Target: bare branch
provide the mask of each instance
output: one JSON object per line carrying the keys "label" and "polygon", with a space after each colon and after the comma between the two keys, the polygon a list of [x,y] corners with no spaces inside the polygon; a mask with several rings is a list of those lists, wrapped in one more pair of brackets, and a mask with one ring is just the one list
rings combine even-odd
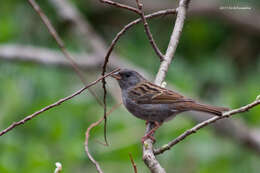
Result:
{"label": "bare branch", "polygon": [[184,22],[186,15],[187,8],[188,6],[189,0],[181,0],[179,4],[179,6],[177,10],[177,16],[173,31],[171,36],[169,44],[166,52],[164,61],[161,64],[155,80],[155,84],[160,85],[163,81],[166,75],[166,73],[168,70],[169,65],[170,65],[175,53],[177,46],[179,42],[180,36],[183,28]]}
{"label": "bare branch", "polygon": [[131,162],[132,165],[134,170],[134,173],[137,173],[137,167],[135,163],[131,154],[130,152],[129,155]]}
{"label": "bare branch", "polygon": [[[220,7],[224,5],[226,1],[212,0],[208,1],[202,0],[195,0],[197,1],[192,1],[192,5],[189,9],[189,15],[191,18],[200,16],[206,17],[213,20],[218,19],[227,24],[239,30],[255,35],[260,35],[260,22],[254,22],[256,21],[260,21],[260,12],[256,7],[253,2],[250,10],[243,10],[243,12],[240,10],[237,11],[233,10],[221,10]],[[162,1],[154,0],[145,1],[145,12],[149,13],[153,11],[157,11],[163,8],[168,7],[176,7],[178,2],[179,1],[166,0]],[[95,0],[91,0],[90,2],[92,6],[94,6],[95,10],[104,13],[105,10],[111,10],[108,8],[105,9],[103,6],[97,4]],[[124,2],[128,5],[135,5],[135,1],[117,0],[120,2]],[[246,1],[249,2],[251,1]]]}
{"label": "bare branch", "polygon": [[[83,74],[76,63],[73,59],[74,59],[69,53],[66,49],[62,40],[59,36],[57,32],[56,31],[48,18],[44,13],[40,7],[35,1],[36,0],[28,0],[29,3],[36,12],[40,17],[43,22],[47,28],[49,32],[52,36],[58,45],[64,55],[70,63],[84,85],[86,85],[86,81]],[[95,92],[90,89],[89,90],[90,92],[94,97],[98,103],[102,106],[103,106],[101,101],[99,99],[95,93]]]}
{"label": "bare branch", "polygon": [[[138,19],[137,19],[124,26],[122,30],[119,32],[117,34],[111,43],[105,57],[105,59],[108,59],[110,56],[117,42],[124,33],[129,29],[135,25],[141,22],[143,20],[140,18]],[[175,14],[176,12],[176,10],[174,9],[165,9],[167,10],[162,10],[145,16],[146,19],[149,19],[155,17],[167,15],[171,14]],[[108,61],[107,60],[105,65],[106,66]]]}
{"label": "bare branch", "polygon": [[159,49],[154,40],[148,24],[146,18],[144,14],[143,8],[143,4],[141,4],[139,0],[136,0],[136,1],[138,8],[140,11],[139,15],[140,15],[144,25],[145,31],[150,43],[152,46],[155,52],[158,56],[161,62],[164,60],[164,56]]}
{"label": "bare branch", "polygon": [[253,102],[247,105],[240,108],[236,109],[223,113],[223,115],[221,116],[214,116],[214,117],[202,122],[203,123],[198,124],[192,128],[188,130],[187,130],[182,134],[175,139],[170,142],[162,147],[154,150],[154,154],[156,154],[157,155],[162,153],[167,150],[171,149],[171,147],[172,147],[183,140],[190,135],[197,132],[198,130],[215,122],[222,119],[231,117],[233,115],[243,112],[245,112],[256,106],[260,104],[260,99],[258,99]]}
{"label": "bare branch", "polygon": [[100,0],[100,2],[115,6],[119,8],[121,8],[129,10],[139,14],[141,12],[139,10],[130,6],[126,5],[116,2],[108,0]]}
{"label": "bare branch", "polygon": [[97,79],[96,81],[92,82],[81,89],[72,94],[71,95],[61,99],[54,103],[45,107],[38,111],[37,111],[34,113],[17,122],[12,123],[9,127],[5,129],[0,132],[0,136],[4,135],[5,134],[16,127],[20,125],[25,123],[38,115],[50,109],[60,105],[64,102],[71,99],[76,96],[80,94],[85,90],[90,87],[94,85],[104,78],[109,76],[114,73],[120,70],[119,67],[111,72]]}
{"label": "bare branch", "polygon": [[[99,173],[103,173],[103,172],[99,164],[93,157],[90,153],[89,150],[88,144],[90,136],[90,131],[95,127],[99,125],[104,119],[104,117],[101,117],[98,121],[91,124],[88,128],[85,134],[86,138],[85,136],[85,151],[91,161],[96,167],[96,169],[97,169]],[[120,103],[112,107],[110,111],[107,114],[108,117],[113,111],[119,107],[122,103]]]}
{"label": "bare branch", "polygon": [[[6,44],[4,45],[0,45],[0,59],[3,60],[18,62],[29,62],[47,65],[52,66],[60,66],[66,68],[73,69],[73,68],[69,62],[65,59],[64,60],[64,56],[60,51],[52,50],[47,48],[43,48],[31,46],[27,46],[16,44]],[[100,59],[98,55],[93,53],[94,54],[80,53],[70,52],[70,54],[77,58],[77,61],[80,68],[85,71],[95,70],[102,65],[104,59]],[[125,63],[118,59],[112,59],[111,62],[108,67],[111,69],[122,66]]]}
{"label": "bare branch", "polygon": [[82,81],[86,81],[85,80],[83,77],[83,76],[77,67],[77,66],[72,57],[67,51],[65,48],[64,44],[62,40],[59,36],[57,32],[56,31],[48,18],[41,9],[39,5],[33,0],[27,0],[40,17],[43,22],[46,26],[49,32],[55,40],[63,53],[65,56],[70,62],[75,70],[79,75]]}
{"label": "bare branch", "polygon": [[95,31],[92,27],[87,21],[81,14],[78,10],[70,1],[66,0],[49,0],[50,3],[54,6],[56,10],[55,10],[64,22],[69,23],[70,25],[74,30],[77,35],[81,35],[79,40],[83,41],[84,46],[85,45],[90,45],[90,47],[94,50],[95,54],[99,55],[98,58],[100,59],[102,58],[106,48],[104,41]]}
{"label": "bare branch", "polygon": [[[143,146],[143,159],[146,165],[152,173],[166,173],[166,171],[164,169],[157,160],[153,152],[153,141],[150,139],[148,139],[144,141]],[[154,126],[154,124],[152,123],[148,123],[146,127],[146,130],[145,134],[149,133]]]}
{"label": "bare branch", "polygon": [[103,173],[103,172],[99,164],[93,157],[90,153],[89,150],[88,143],[90,134],[90,130],[101,123],[104,119],[104,117],[103,117],[96,122],[91,124],[88,128],[85,134],[86,138],[85,136],[85,151],[87,154],[92,163],[96,166],[96,168],[99,173]]}

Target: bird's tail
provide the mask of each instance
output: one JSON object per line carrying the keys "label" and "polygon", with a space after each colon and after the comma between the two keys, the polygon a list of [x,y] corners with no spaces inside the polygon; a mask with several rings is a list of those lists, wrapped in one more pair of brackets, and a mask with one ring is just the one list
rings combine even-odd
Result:
{"label": "bird's tail", "polygon": [[195,103],[191,103],[191,110],[197,111],[204,112],[212,114],[219,116],[221,116],[223,112],[230,110],[228,109],[230,108],[220,107],[214,106],[203,104],[198,103],[194,102]]}

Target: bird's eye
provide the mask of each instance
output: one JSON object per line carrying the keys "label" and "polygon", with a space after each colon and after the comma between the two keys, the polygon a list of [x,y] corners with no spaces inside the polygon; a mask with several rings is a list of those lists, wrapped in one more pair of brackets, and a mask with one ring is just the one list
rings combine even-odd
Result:
{"label": "bird's eye", "polygon": [[125,74],[125,75],[128,79],[130,76],[130,74]]}

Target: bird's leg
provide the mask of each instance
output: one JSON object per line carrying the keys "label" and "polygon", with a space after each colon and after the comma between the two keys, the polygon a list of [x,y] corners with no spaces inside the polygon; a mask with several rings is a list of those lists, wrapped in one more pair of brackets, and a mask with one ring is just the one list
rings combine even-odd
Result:
{"label": "bird's leg", "polygon": [[[156,141],[154,137],[152,136],[156,130],[160,127],[162,123],[160,123],[156,121],[154,121],[155,126],[144,136],[143,136],[141,140],[143,144],[146,139],[151,139],[154,143]],[[146,121],[146,126],[149,122],[150,121]]]}

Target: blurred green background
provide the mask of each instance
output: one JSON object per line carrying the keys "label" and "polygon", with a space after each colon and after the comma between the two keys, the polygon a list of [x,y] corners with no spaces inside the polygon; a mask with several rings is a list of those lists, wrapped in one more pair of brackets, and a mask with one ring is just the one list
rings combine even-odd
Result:
{"label": "blurred green background", "polygon": [[[186,21],[174,61],[169,69],[166,80],[168,84],[174,85],[186,95],[203,100],[208,103],[236,108],[253,101],[260,92],[260,31],[249,31],[215,17],[203,15],[189,15]],[[0,137],[0,173],[54,172],[56,161],[63,163],[63,172],[96,172],[95,168],[86,155],[84,149],[85,132],[88,126],[103,115],[103,110],[86,90],[83,94],[61,105],[42,114],[36,118]],[[4,129],[10,124],[80,89],[83,85],[76,75],[72,70],[46,65],[22,62],[7,61],[0,59],[0,128]],[[197,173],[258,173],[260,169],[260,155],[249,149],[237,144],[232,140],[218,136],[211,129],[207,127],[177,145],[169,151],[158,157],[162,165],[168,172]],[[96,140],[103,140],[103,124],[92,130],[90,144],[90,150],[105,172],[133,172],[128,153],[133,155],[139,172],[149,172],[142,161],[142,148],[140,140],[144,132],[144,121],[134,118],[122,106],[111,114],[108,120],[108,131],[109,147],[101,146]],[[56,44],[37,15],[26,1],[16,0],[9,1],[5,0],[0,5],[0,45],[11,44],[31,45],[59,50]],[[137,17],[135,14],[114,8],[104,8],[105,5],[91,1],[71,1],[80,11],[100,36],[109,44],[117,32],[126,24]],[[157,72],[159,62],[144,33],[143,25],[139,24],[125,34],[119,42],[115,50],[120,55],[140,68],[144,69],[154,76]],[[61,22],[53,6],[47,1],[39,1],[40,5],[51,20],[69,50],[76,52],[83,52],[85,48],[69,27],[67,23]],[[157,141],[156,146],[164,144],[195,124],[186,113],[167,123],[157,131],[156,137]],[[165,52],[173,26],[173,16],[164,17],[148,20],[155,39],[162,51]],[[251,128],[259,128],[260,122],[260,108],[256,107],[249,112],[235,116],[231,119],[244,121]],[[99,76],[101,69],[96,67],[96,71],[86,72],[86,78],[90,81]],[[112,107],[116,103],[109,94],[108,101],[108,108]],[[93,88],[102,99],[102,91],[99,85]],[[258,2],[253,1],[254,7],[259,13]],[[112,85],[109,79],[107,85]],[[144,0],[144,4],[150,2]]]}

